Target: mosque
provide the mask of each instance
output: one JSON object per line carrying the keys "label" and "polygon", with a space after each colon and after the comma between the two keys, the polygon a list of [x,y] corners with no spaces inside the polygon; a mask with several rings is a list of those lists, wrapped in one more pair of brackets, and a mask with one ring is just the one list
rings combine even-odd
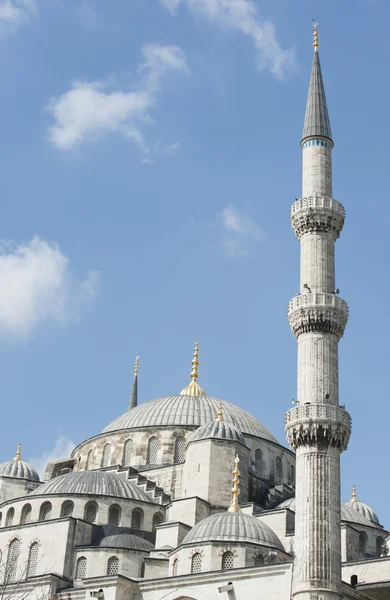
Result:
{"label": "mosque", "polygon": [[34,468],[22,460],[20,445],[14,459],[0,465],[0,584],[1,598],[41,600],[82,600],[92,597],[110,600],[390,600],[390,536],[373,509],[359,501],[354,487],[350,502],[340,505],[340,454],[347,448],[352,420],[338,398],[338,345],[348,319],[348,307],[335,285],[334,245],[344,225],[344,207],[332,196],[332,136],[319,57],[318,30],[314,24],[314,54],[301,147],[303,155],[303,192],[290,209],[291,224],[301,247],[300,291],[288,304],[288,319],[298,347],[298,389],[296,405],[287,412],[284,423],[290,448],[284,447],[264,425],[237,405],[211,397],[199,385],[199,342],[195,343],[190,384],[179,393],[138,404],[138,358],[128,410],[99,433],[79,444],[67,459],[48,464],[43,482]]}

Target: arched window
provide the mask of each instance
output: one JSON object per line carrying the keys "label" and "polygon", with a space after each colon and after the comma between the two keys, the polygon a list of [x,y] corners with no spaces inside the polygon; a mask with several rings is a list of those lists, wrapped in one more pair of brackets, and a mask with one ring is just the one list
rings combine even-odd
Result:
{"label": "arched window", "polygon": [[74,505],[73,501],[69,500],[67,500],[62,504],[61,511],[61,517],[69,517],[73,515]]}
{"label": "arched window", "polygon": [[143,512],[140,508],[136,508],[132,511],[131,522],[131,528],[136,529],[142,529],[143,523]]}
{"label": "arched window", "polygon": [[0,512],[0,526],[1,528],[2,520],[2,512]]}
{"label": "arched window", "polygon": [[122,463],[123,466],[126,467],[130,466],[131,462],[132,452],[133,441],[131,439],[127,439],[124,444],[123,450]]}
{"label": "arched window", "polygon": [[350,584],[353,588],[354,587],[357,585],[358,581],[358,576],[356,575],[352,575],[350,579]]}
{"label": "arched window", "polygon": [[75,578],[76,580],[80,580],[86,577],[87,565],[87,559],[84,557],[79,557],[76,564],[76,571]]}
{"label": "arched window", "polygon": [[182,463],[185,461],[186,441],[184,436],[180,436],[175,439],[174,455],[174,463]]}
{"label": "arched window", "polygon": [[178,558],[175,558],[173,562],[172,569],[172,576],[177,576],[178,572]]}
{"label": "arched window", "polygon": [[88,470],[91,468],[93,457],[93,449],[91,449],[88,451],[86,465],[86,470]]}
{"label": "arched window", "polygon": [[259,565],[263,565],[265,561],[264,556],[260,553],[256,555],[254,559],[254,564],[258,566]]}
{"label": "arched window", "polygon": [[360,555],[364,555],[366,552],[366,545],[367,537],[365,533],[363,532],[362,531],[359,535],[359,551]]}
{"label": "arched window", "polygon": [[10,542],[8,549],[8,552],[6,565],[5,570],[5,579],[7,583],[15,582],[17,575],[18,564],[18,560],[20,552],[20,541],[17,537]]}
{"label": "arched window", "polygon": [[29,523],[31,522],[31,518],[32,510],[31,504],[27,504],[23,506],[21,514],[20,524],[24,524]]}
{"label": "arched window", "polygon": [[140,575],[141,578],[144,578],[145,576],[145,571],[146,563],[144,559],[141,564]]}
{"label": "arched window", "polygon": [[291,483],[293,487],[295,484],[295,466],[293,465],[291,465]]}
{"label": "arched window", "polygon": [[38,542],[33,542],[35,543],[32,543],[29,549],[28,561],[27,566],[27,578],[35,576],[38,562],[39,548],[39,546]]}
{"label": "arched window", "polygon": [[276,483],[280,483],[282,481],[283,477],[283,471],[282,460],[280,457],[276,457]]}
{"label": "arched window", "polygon": [[383,551],[384,542],[382,538],[381,537],[377,537],[376,540],[376,556],[379,557],[382,555]]}
{"label": "arched window", "polygon": [[261,476],[263,475],[263,453],[261,449],[256,449],[255,454],[255,471],[256,475]]}
{"label": "arched window", "polygon": [[87,522],[94,523],[96,522],[98,506],[97,506],[96,502],[92,501],[91,501],[86,504],[85,509],[84,518]]}
{"label": "arched window", "polygon": [[13,507],[12,507],[8,509],[6,516],[5,526],[12,526],[14,518],[15,511]]}
{"label": "arched window", "polygon": [[148,464],[155,464],[157,463],[158,441],[157,437],[151,437],[148,442],[147,463]]}
{"label": "arched window", "polygon": [[106,467],[110,465],[111,459],[111,445],[107,442],[104,446],[102,456],[101,467]]}
{"label": "arched window", "polygon": [[196,553],[192,556],[191,563],[191,573],[197,573],[201,572],[202,568],[202,557],[200,553]]}
{"label": "arched window", "polygon": [[50,502],[46,502],[41,505],[39,520],[41,521],[45,521],[50,520],[51,517],[52,505]]}
{"label": "arched window", "polygon": [[113,556],[109,558],[107,566],[107,575],[117,575],[119,570],[119,559],[115,556]]}
{"label": "arched window", "polygon": [[117,526],[118,527],[120,525],[121,511],[120,507],[117,505],[112,505],[109,510],[108,524],[113,526]]}
{"label": "arched window", "polygon": [[234,556],[232,552],[228,551],[222,555],[222,569],[230,569],[234,568]]}
{"label": "arched window", "polygon": [[156,526],[160,525],[162,522],[162,517],[160,513],[156,513],[153,515],[152,526],[152,531],[154,531],[156,530]]}

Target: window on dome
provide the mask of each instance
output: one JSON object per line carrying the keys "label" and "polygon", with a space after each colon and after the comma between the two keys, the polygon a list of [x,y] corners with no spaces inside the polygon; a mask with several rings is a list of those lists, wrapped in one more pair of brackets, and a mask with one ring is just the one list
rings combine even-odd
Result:
{"label": "window on dome", "polygon": [[261,476],[263,475],[263,453],[261,449],[256,449],[255,454],[255,471],[256,475]]}
{"label": "window on dome", "polygon": [[137,508],[132,511],[131,522],[131,528],[136,529],[142,529],[143,523],[143,511],[139,508]]}
{"label": "window on dome", "polygon": [[51,516],[52,509],[52,505],[50,502],[46,502],[41,505],[39,520],[41,521],[45,521],[50,520]]}
{"label": "window on dome", "polygon": [[31,504],[26,504],[23,508],[21,514],[20,524],[25,524],[31,522],[31,517],[32,509]]}
{"label": "window on dome", "polygon": [[102,456],[101,467],[105,467],[110,466],[111,458],[111,445],[108,443],[104,445]]}
{"label": "window on dome", "polygon": [[87,522],[94,523],[96,522],[98,507],[98,505],[93,501],[86,503],[85,509],[84,518]]}
{"label": "window on dome", "polygon": [[147,463],[148,464],[155,464],[157,463],[158,441],[157,437],[151,437],[148,442]]}
{"label": "window on dome", "polygon": [[276,457],[276,483],[281,483],[283,478],[283,469],[282,460],[280,457]]}
{"label": "window on dome", "polygon": [[123,451],[122,464],[125,468],[126,467],[130,466],[131,462],[132,452],[133,443],[132,439],[127,439],[124,444]]}
{"label": "window on dome", "polygon": [[17,575],[18,565],[18,561],[20,553],[20,541],[17,537],[10,542],[8,548],[8,552],[6,565],[5,570],[5,575],[4,577],[7,583],[15,582]]}
{"label": "window on dome", "polygon": [[114,556],[109,558],[107,566],[107,575],[117,575],[119,570],[119,561],[118,557]]}
{"label": "window on dome", "polygon": [[140,575],[141,578],[144,578],[145,576],[145,571],[146,563],[144,559],[141,564]]}
{"label": "window on dome", "polygon": [[202,557],[200,553],[196,553],[192,556],[191,565],[191,573],[197,573],[201,572],[202,568]]}
{"label": "window on dome", "polygon": [[37,568],[39,551],[39,546],[38,542],[33,542],[35,543],[32,543],[29,549],[28,561],[27,566],[27,572],[26,574],[27,578],[35,576]]}
{"label": "window on dome", "polygon": [[86,465],[86,470],[88,470],[91,468],[93,457],[93,449],[90,449],[88,452],[87,456]]}
{"label": "window on dome", "polygon": [[109,510],[108,524],[112,526],[116,526],[117,527],[120,525],[121,511],[120,507],[117,505],[112,505]]}
{"label": "window on dome", "polygon": [[153,517],[152,524],[152,530],[155,531],[157,526],[161,524],[163,519],[160,513],[155,513]]}
{"label": "window on dome", "polygon": [[61,511],[61,517],[71,517],[73,514],[74,509],[74,505],[73,501],[67,500],[62,504]]}
{"label": "window on dome", "polygon": [[222,569],[226,570],[234,568],[234,556],[232,552],[228,551],[223,554],[222,559]]}
{"label": "window on dome", "polygon": [[87,560],[85,557],[81,557],[77,559],[76,568],[75,580],[80,580],[86,577],[87,565]]}
{"label": "window on dome", "polygon": [[177,576],[178,572],[178,558],[175,558],[173,562],[172,569],[172,576]]}
{"label": "window on dome", "polygon": [[359,553],[362,558],[364,556],[366,552],[367,536],[364,531],[359,534]]}
{"label": "window on dome", "polygon": [[291,465],[291,482],[292,486],[295,486],[295,466],[293,465]]}
{"label": "window on dome", "polygon": [[261,554],[257,554],[254,559],[254,564],[258,566],[259,565],[263,565],[265,561],[264,556]]}
{"label": "window on dome", "polygon": [[379,557],[382,555],[384,546],[384,542],[383,538],[379,537],[377,537],[376,540],[376,556]]}
{"label": "window on dome", "polygon": [[185,460],[186,441],[184,436],[180,436],[175,439],[174,455],[174,462],[175,464],[179,463],[183,463]]}
{"label": "window on dome", "polygon": [[6,528],[8,526],[12,526],[14,518],[15,511],[13,507],[11,507],[7,512],[5,524]]}

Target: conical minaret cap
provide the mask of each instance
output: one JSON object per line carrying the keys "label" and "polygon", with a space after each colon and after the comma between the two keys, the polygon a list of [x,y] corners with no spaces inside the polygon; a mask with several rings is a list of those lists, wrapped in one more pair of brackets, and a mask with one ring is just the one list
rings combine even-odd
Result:
{"label": "conical minaret cap", "polygon": [[137,355],[135,361],[134,373],[134,377],[131,395],[130,397],[129,410],[133,409],[134,408],[138,405],[138,377],[139,359],[139,355]]}
{"label": "conical minaret cap", "polygon": [[314,33],[314,39],[313,43],[314,49],[314,53],[309,87],[303,131],[301,145],[309,138],[318,137],[327,139],[333,144],[331,129],[322,74],[318,48],[319,48],[317,23],[313,23]]}

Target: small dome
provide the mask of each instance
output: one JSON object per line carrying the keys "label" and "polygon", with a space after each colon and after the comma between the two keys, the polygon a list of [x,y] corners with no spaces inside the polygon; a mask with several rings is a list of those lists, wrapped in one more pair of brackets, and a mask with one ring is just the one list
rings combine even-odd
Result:
{"label": "small dome", "polygon": [[[350,507],[349,504],[341,504],[341,522],[350,522],[360,524],[367,526],[373,526],[373,522],[368,519],[362,514]],[[295,512],[296,499],[294,497],[284,501],[275,507],[276,509],[283,508],[287,508],[294,512]]]}
{"label": "small dome", "polygon": [[190,441],[194,441],[213,438],[212,439],[228,440],[240,442],[241,444],[246,445],[245,440],[241,432],[231,423],[223,421],[212,421],[214,422],[207,423],[198,428],[194,433]]}
{"label": "small dome", "polygon": [[356,493],[356,486],[354,485],[353,487],[351,500],[344,505],[348,506],[364,516],[369,520],[379,525],[379,520],[377,515],[373,509],[368,505],[358,501]]}
{"label": "small dome", "polygon": [[207,542],[220,541],[232,543],[235,542],[241,543],[245,542],[277,549],[284,550],[282,543],[272,529],[258,519],[244,513],[226,512],[213,515],[199,522],[184,538],[182,544],[185,545],[195,545],[201,542]]}
{"label": "small dome", "polygon": [[147,551],[149,552],[154,549],[154,546],[148,541],[138,536],[132,534],[126,533],[122,533],[115,535],[107,536],[102,539],[99,544],[100,547],[118,548],[125,549],[130,549],[140,551]]}
{"label": "small dome", "polygon": [[36,482],[39,482],[40,480],[39,476],[36,470],[30,465],[26,462],[19,459],[15,459],[13,460],[7,461],[0,464],[0,476],[5,476],[9,477],[25,479]]}
{"label": "small dome", "polygon": [[56,477],[43,484],[30,493],[30,495],[56,495],[60,494],[67,495],[78,494],[95,496],[98,495],[129,499],[153,503],[153,499],[142,490],[135,485],[117,474],[105,471],[79,471]]}

